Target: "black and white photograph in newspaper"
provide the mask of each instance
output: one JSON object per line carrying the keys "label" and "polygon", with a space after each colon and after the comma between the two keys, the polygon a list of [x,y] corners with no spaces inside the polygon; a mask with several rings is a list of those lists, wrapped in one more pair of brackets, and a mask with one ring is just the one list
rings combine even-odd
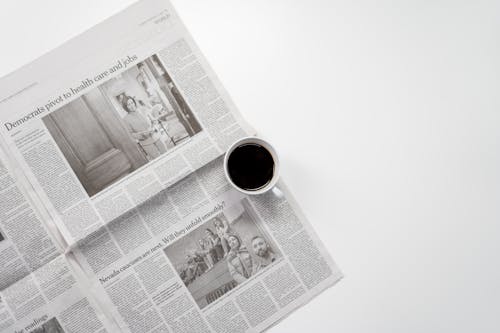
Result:
{"label": "black and white photograph in newspaper", "polygon": [[90,197],[94,195],[160,156],[171,152],[177,147],[185,143],[203,129],[188,104],[157,55],[153,55],[127,69],[43,118],[43,122],[76,175]]}
{"label": "black and white photograph in newspaper", "polygon": [[262,223],[246,197],[237,203],[225,209],[214,217],[208,220],[185,236],[176,241],[164,249],[165,253],[194,299],[198,305],[202,309],[261,272],[277,262],[282,256],[274,241],[263,227]]}
{"label": "black and white photograph in newspaper", "polygon": [[29,332],[32,333],[65,333],[65,332],[58,321],[56,317],[54,317],[44,323],[40,326]]}

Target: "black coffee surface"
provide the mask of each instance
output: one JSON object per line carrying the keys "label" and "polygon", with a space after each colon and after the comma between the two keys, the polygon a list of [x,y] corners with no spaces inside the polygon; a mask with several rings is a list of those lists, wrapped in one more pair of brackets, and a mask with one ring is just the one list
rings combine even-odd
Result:
{"label": "black coffee surface", "polygon": [[228,172],[231,179],[235,185],[245,190],[258,190],[264,187],[272,180],[274,172],[274,162],[272,156],[269,151],[262,146],[257,144],[243,144],[232,151],[228,159]]}

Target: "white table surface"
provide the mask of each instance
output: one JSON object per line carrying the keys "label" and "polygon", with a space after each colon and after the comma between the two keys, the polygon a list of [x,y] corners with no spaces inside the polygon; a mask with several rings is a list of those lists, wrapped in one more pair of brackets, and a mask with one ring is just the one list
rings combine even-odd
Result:
{"label": "white table surface", "polygon": [[[312,223],[345,274],[344,280],[274,327],[272,332],[500,332],[500,93],[500,3],[496,1],[459,1],[209,0],[174,0],[174,5],[243,114],[263,136],[275,144],[281,155],[283,176]],[[46,52],[130,4],[131,0],[58,0],[46,1],[2,0],[0,7],[0,38],[2,45],[0,72],[2,76]]]}

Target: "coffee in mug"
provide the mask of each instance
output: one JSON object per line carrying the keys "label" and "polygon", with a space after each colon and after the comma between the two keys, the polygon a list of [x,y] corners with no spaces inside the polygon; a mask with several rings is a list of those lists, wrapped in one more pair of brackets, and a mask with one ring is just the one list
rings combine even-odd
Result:
{"label": "coffee in mug", "polygon": [[226,176],[231,184],[240,191],[247,194],[260,194],[270,189],[275,185],[278,178],[278,159],[275,151],[270,144],[259,138],[253,137],[249,137],[236,141],[230,148],[226,154],[224,164]]}

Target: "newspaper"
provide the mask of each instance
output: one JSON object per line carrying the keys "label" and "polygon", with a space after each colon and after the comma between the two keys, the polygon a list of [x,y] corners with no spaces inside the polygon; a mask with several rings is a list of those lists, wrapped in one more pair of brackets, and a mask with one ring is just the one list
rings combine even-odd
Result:
{"label": "newspaper", "polygon": [[41,58],[0,80],[0,259],[0,332],[259,332],[269,327],[340,279],[341,273],[312,229],[282,181],[270,192],[256,196],[246,196],[231,188],[225,178],[222,163],[224,153],[233,141],[257,133],[242,117],[168,1],[164,0],[145,0],[139,2]]}

